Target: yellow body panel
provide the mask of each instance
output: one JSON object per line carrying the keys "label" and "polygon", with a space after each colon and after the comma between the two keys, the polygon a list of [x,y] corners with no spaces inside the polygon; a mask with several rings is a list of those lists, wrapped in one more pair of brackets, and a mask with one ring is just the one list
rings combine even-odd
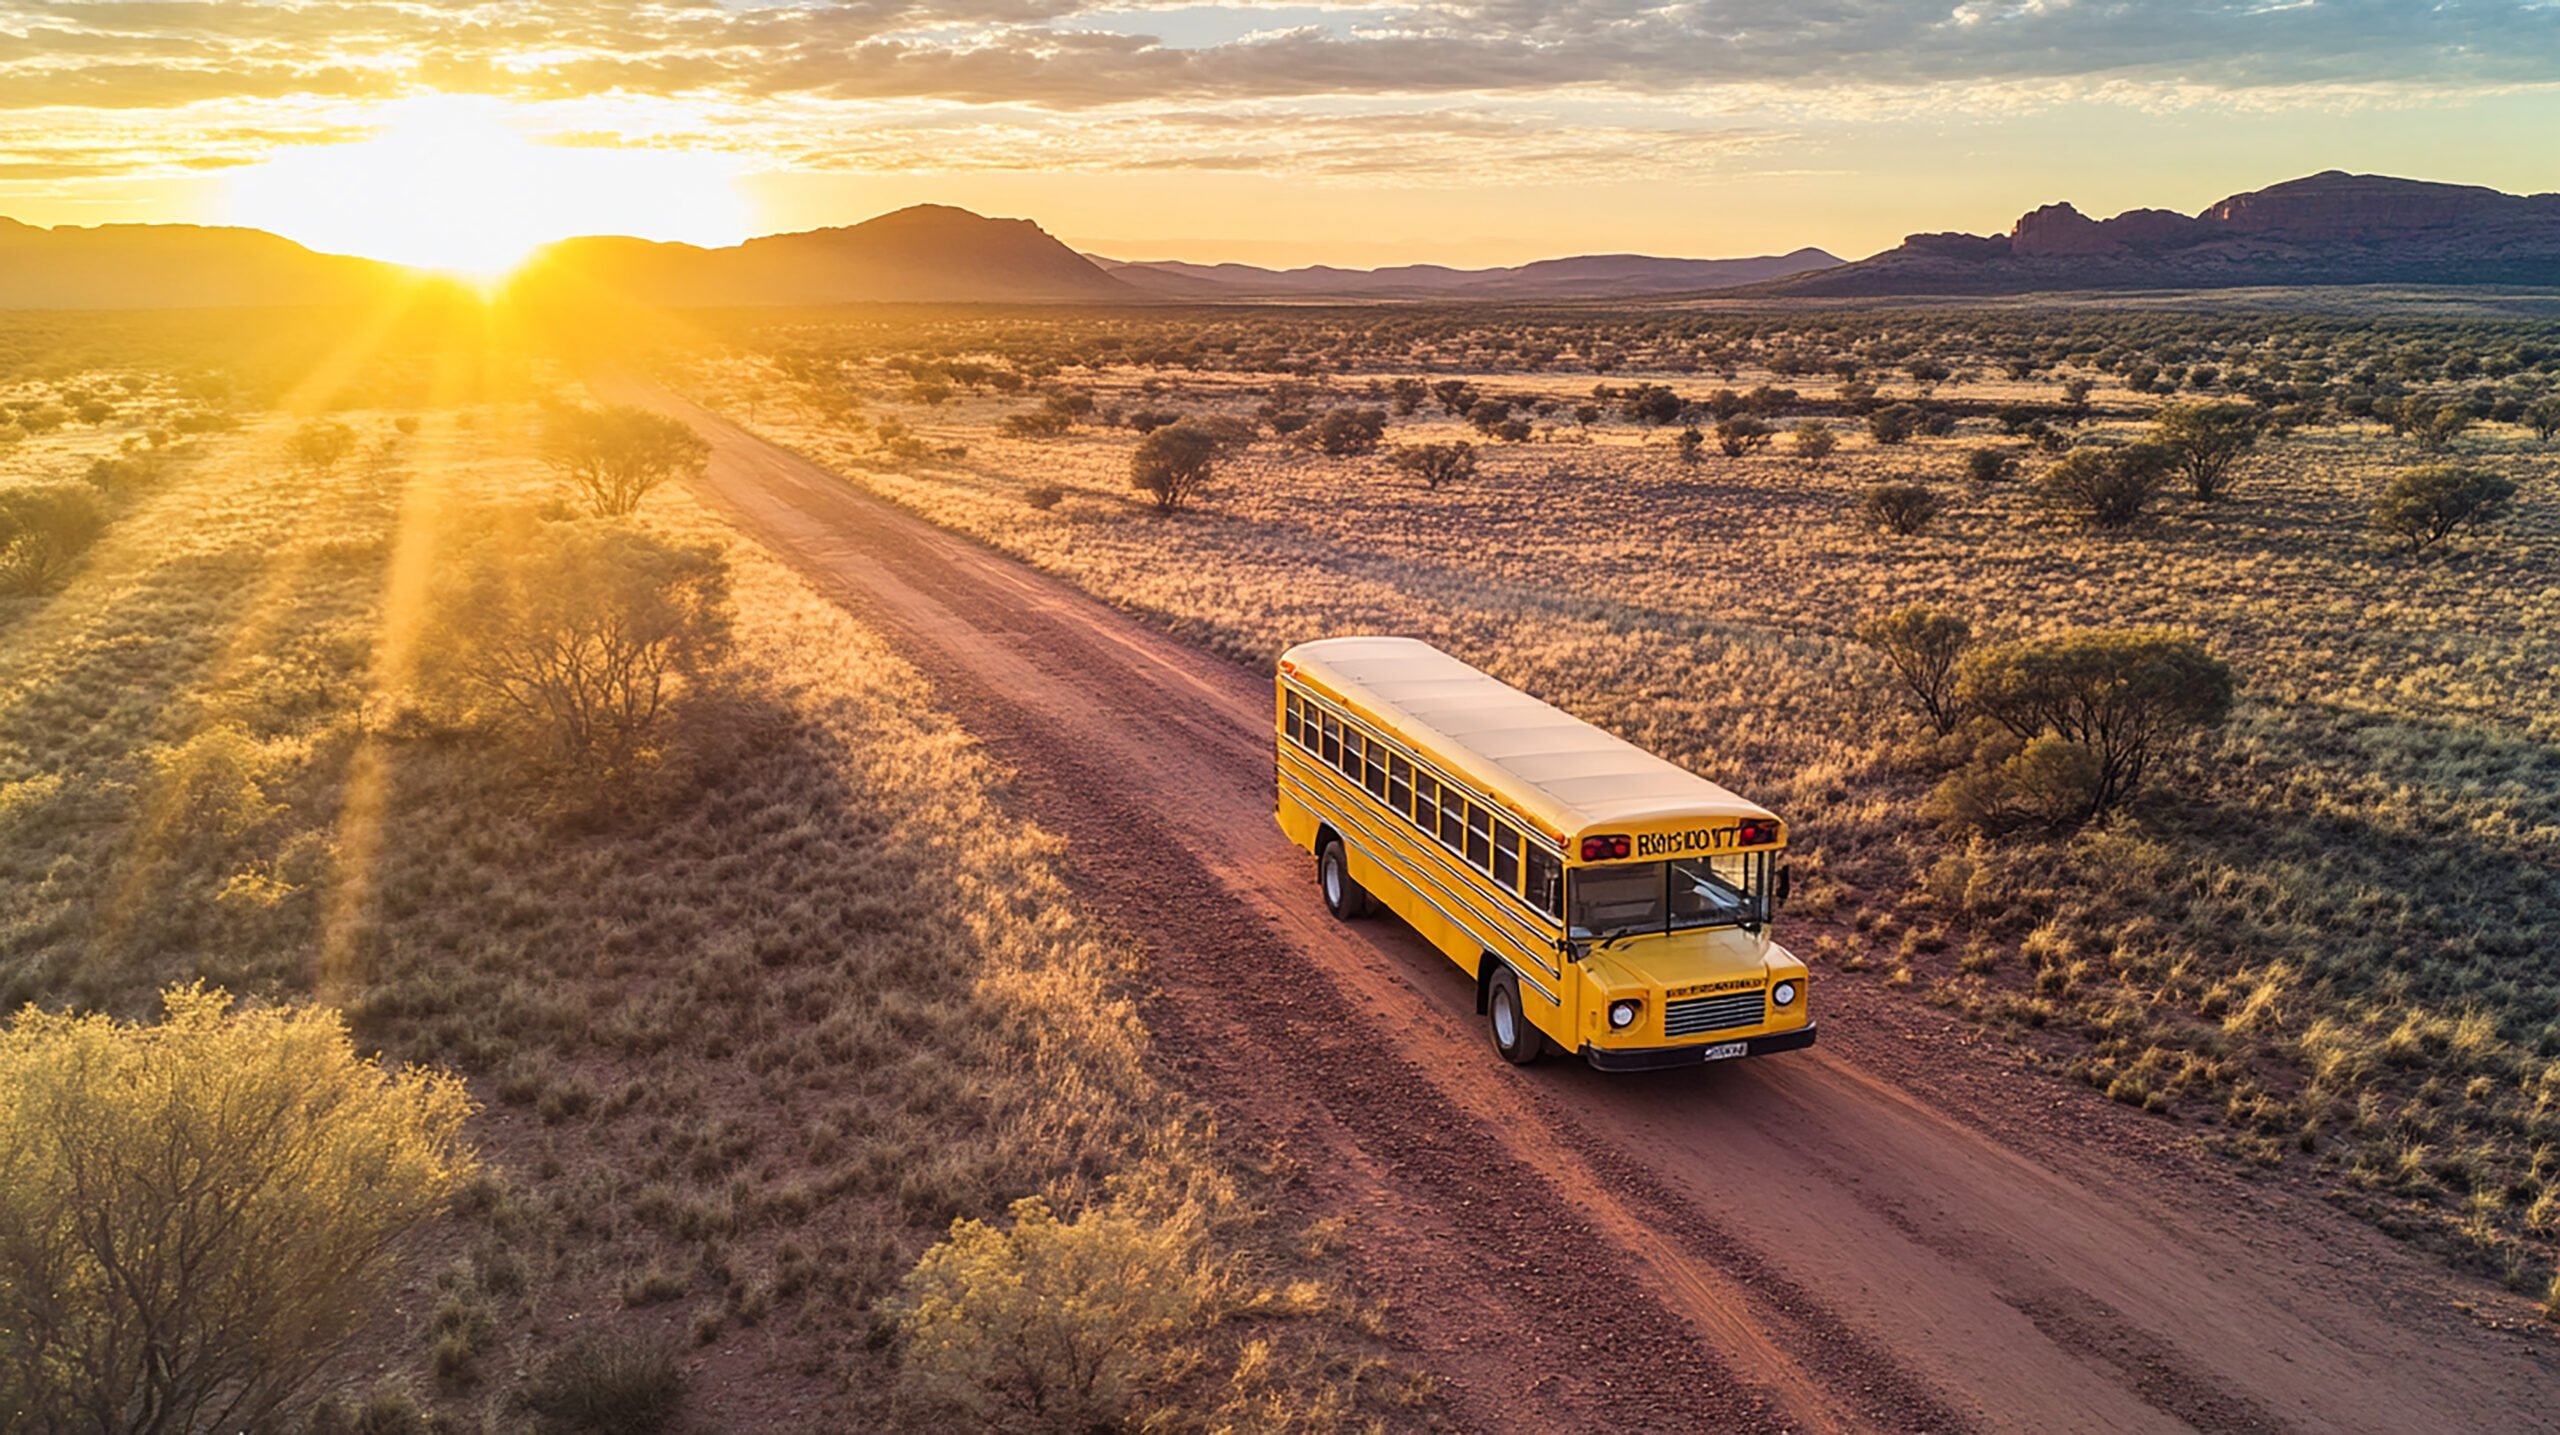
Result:
{"label": "yellow body panel", "polygon": [[[1759,928],[1722,926],[1567,945],[1563,940],[1559,885],[1544,903],[1531,894],[1530,870],[1576,871],[1581,838],[1599,832],[1628,837],[1635,860],[1780,849],[1784,830],[1765,810],[1410,639],[1339,639],[1299,646],[1283,658],[1275,696],[1278,822],[1292,842],[1314,854],[1328,831],[1342,839],[1352,879],[1482,984],[1490,957],[1517,973],[1524,1014],[1557,1046],[1606,1065],[1612,1056],[1664,1055],[1793,1033],[1811,1039],[1805,967]],[[1490,845],[1440,841],[1430,802],[1414,798],[1425,783],[1492,813],[1491,833],[1516,828],[1509,887],[1497,882]],[[1680,1001],[1691,1026],[1708,1007],[1717,1015],[1761,992],[1760,1021],[1669,1034],[1665,1015]],[[1383,748],[1388,766],[1339,761],[1356,732],[1363,753]],[[1636,1022],[1613,1030],[1607,1008],[1625,998],[1642,1003]],[[1784,1008],[1764,998],[1782,982],[1792,982],[1797,998]],[[1292,739],[1289,705],[1296,694],[1307,741]],[[1747,821],[1775,838],[1745,846],[1739,840]]]}

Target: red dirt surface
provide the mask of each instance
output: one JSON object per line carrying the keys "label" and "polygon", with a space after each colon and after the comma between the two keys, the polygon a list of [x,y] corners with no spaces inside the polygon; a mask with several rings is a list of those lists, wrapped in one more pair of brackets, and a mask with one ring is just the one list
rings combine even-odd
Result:
{"label": "red dirt surface", "polygon": [[1019,808],[1071,840],[1083,894],[1148,945],[1159,992],[1149,1014],[1165,1053],[1230,1134],[1278,1146],[1295,1164],[1303,1214],[1344,1216],[1355,1270],[1441,1386],[1440,1418],[1466,1431],[1846,1430],[2415,1432],[2560,1430],[2560,1354],[2521,1301],[2448,1271],[2288,1184],[2254,1182],[2184,1146],[2180,1129],[2019,1067],[1960,1023],[1863,982],[1816,973],[1821,1044],[1810,1051],[1668,1073],[1609,1077],[1568,1060],[1508,1069],[1489,1051],[1468,978],[1393,918],[1338,924],[1316,900],[1311,861],[1275,828],[1269,676],[1193,650],[1100,603],[878,500],[840,478],[666,395],[622,382],[599,387],[687,418],[714,444],[701,495],[859,617],[892,636],[970,731],[1017,771]]}

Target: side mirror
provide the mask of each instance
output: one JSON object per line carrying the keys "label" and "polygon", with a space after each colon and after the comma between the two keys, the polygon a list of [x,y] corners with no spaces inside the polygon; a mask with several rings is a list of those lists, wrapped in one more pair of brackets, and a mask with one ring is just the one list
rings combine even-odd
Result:
{"label": "side mirror", "polygon": [[1774,892],[1774,902],[1782,904],[1788,899],[1791,889],[1791,868],[1783,865],[1778,870]]}

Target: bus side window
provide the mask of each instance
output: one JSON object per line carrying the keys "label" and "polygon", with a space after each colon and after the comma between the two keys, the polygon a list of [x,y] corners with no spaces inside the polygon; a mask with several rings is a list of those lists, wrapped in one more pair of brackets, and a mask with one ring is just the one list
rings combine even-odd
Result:
{"label": "bus side window", "polygon": [[1288,692],[1285,698],[1285,709],[1284,732],[1291,743],[1302,743],[1302,703],[1296,692]]}
{"label": "bus side window", "polygon": [[1409,760],[1399,754],[1390,754],[1388,761],[1387,791],[1386,796],[1389,806],[1401,815],[1410,815],[1413,802],[1413,772]]}
{"label": "bus side window", "polygon": [[1491,871],[1496,885],[1514,893],[1520,892],[1520,833],[1511,824],[1497,820],[1492,825],[1492,852]]}
{"label": "bus side window", "polygon": [[1341,759],[1338,765],[1342,772],[1357,782],[1359,778],[1365,741],[1364,735],[1345,723],[1343,733]]}
{"label": "bus side window", "polygon": [[1438,837],[1442,844],[1454,852],[1463,850],[1464,840],[1464,802],[1458,795],[1444,788],[1442,792],[1439,813]]}
{"label": "bus side window", "polygon": [[1481,869],[1489,869],[1491,859],[1491,816],[1487,809],[1470,802],[1466,811],[1465,856],[1469,863]]}
{"label": "bus side window", "polygon": [[1415,823],[1428,835],[1436,834],[1441,787],[1437,779],[1427,775],[1419,775],[1415,785],[1416,800],[1411,814]]}
{"label": "bus side window", "polygon": [[1525,865],[1526,877],[1525,895],[1533,905],[1550,917],[1562,917],[1562,869],[1560,859],[1532,842],[1527,848]]}
{"label": "bus side window", "polygon": [[1365,768],[1361,783],[1373,796],[1383,799],[1386,795],[1388,787],[1387,768],[1387,754],[1384,744],[1373,739],[1365,745]]}
{"label": "bus side window", "polygon": [[1321,717],[1321,759],[1329,765],[1338,766],[1340,761],[1342,732],[1339,720],[1329,712]]}

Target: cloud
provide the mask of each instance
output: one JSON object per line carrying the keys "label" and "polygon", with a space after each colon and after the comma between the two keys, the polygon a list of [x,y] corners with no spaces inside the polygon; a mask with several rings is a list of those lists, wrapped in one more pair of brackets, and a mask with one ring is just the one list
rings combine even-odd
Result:
{"label": "cloud", "polygon": [[844,0],[0,0],[0,164],[55,174],[109,170],[137,152],[111,124],[90,128],[72,119],[163,111],[155,167],[223,165],[255,153],[242,133],[431,89],[621,111],[594,126],[636,144],[683,129],[788,165],[1193,168],[1332,176],[1471,176],[1532,163],[1618,176],[1697,168],[1798,124],[1856,114],[2017,110],[2077,103],[2277,109],[2459,99],[2503,87],[2553,87],[2549,57],[2560,52],[2560,5],[2519,0],[2414,5],[2398,0],[1935,0],[1426,0],[1419,4],[1133,5],[1126,0]]}
{"label": "cloud", "polygon": [[[231,0],[0,0],[0,104],[186,104],[227,89],[244,97],[290,93],[290,77],[304,76],[308,94],[348,94],[347,76],[473,84],[501,94],[555,95],[617,85],[635,93],[930,98],[1075,107],[1180,99],[1521,92],[1590,84],[1664,93],[1720,85],[1871,86],[2065,79],[2141,80],[2232,89],[2324,83],[2538,83],[2560,49],[2560,7],[2512,0],[2426,6],[2379,0],[2270,5],[2262,0],[2196,0],[2164,5],[2111,0],[1673,0],[1468,0],[1343,12],[1358,22],[1254,31],[1255,6],[1193,7],[1159,29],[1205,8],[1234,13],[1233,40],[1188,46],[1146,33],[1146,12],[1063,0],[857,0],[846,4],[552,3]],[[1324,8],[1295,4],[1274,17],[1298,21]]]}

